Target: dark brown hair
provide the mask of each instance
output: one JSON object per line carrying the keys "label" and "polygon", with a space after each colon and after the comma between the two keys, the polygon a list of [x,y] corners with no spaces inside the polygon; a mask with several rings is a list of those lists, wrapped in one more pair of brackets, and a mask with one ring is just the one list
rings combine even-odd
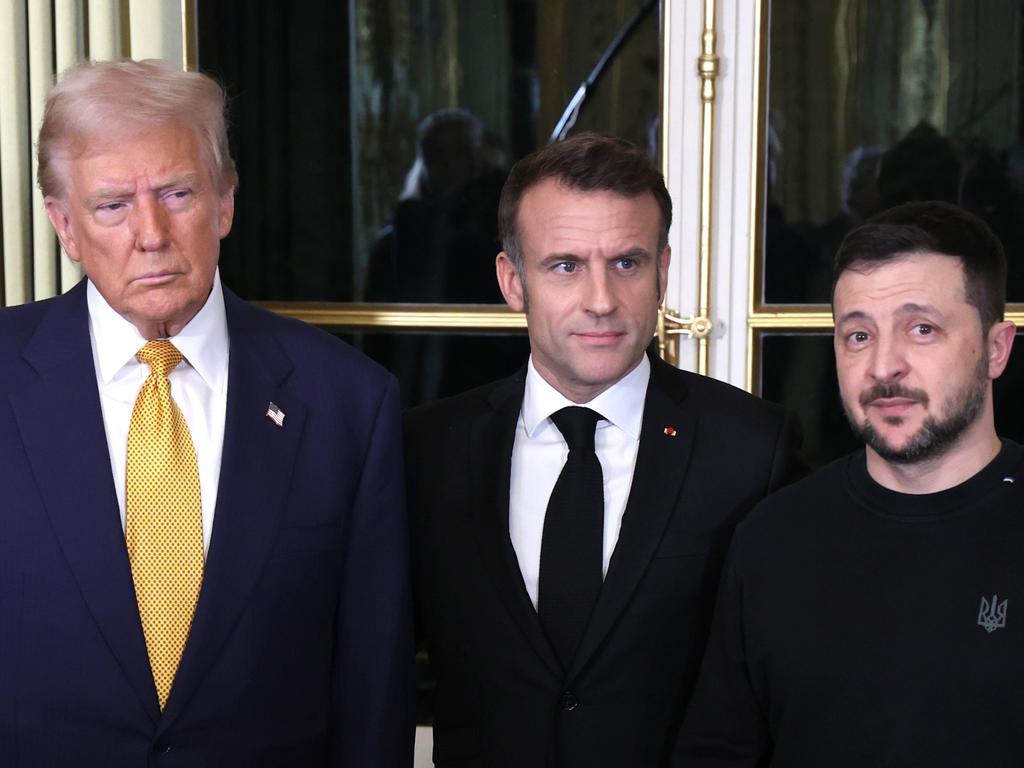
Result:
{"label": "dark brown hair", "polygon": [[909,203],[891,208],[876,215],[847,235],[837,252],[833,273],[833,307],[836,282],[847,270],[862,271],[914,254],[934,253],[959,259],[963,269],[966,301],[978,310],[984,332],[1004,318],[1007,266],[1002,244],[985,222],[976,216],[950,203],[933,201]]}
{"label": "dark brown hair", "polygon": [[626,197],[637,197],[651,192],[660,209],[661,221],[658,243],[659,252],[665,247],[672,218],[672,203],[661,173],[641,150],[623,139],[587,131],[560,142],[549,144],[518,161],[512,168],[501,192],[498,216],[499,233],[504,251],[521,274],[523,258],[517,227],[518,212],[522,198],[529,188],[547,179],[554,179],[570,189],[581,191],[610,191]]}

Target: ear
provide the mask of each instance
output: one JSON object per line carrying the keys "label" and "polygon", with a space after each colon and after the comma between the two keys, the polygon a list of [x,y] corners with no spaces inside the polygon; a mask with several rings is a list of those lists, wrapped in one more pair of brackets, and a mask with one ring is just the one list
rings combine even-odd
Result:
{"label": "ear", "polygon": [[997,378],[1003,373],[1008,362],[1015,336],[1016,328],[1013,322],[1006,321],[995,323],[987,334],[987,351],[989,379],[993,380]]}
{"label": "ear", "polygon": [[232,227],[234,210],[234,187],[230,187],[225,193],[221,194],[218,203],[218,229],[219,237],[222,239],[228,235]]}
{"label": "ear", "polygon": [[664,300],[667,290],[667,285],[669,266],[671,259],[671,247],[666,245],[658,257],[658,286],[660,287],[659,304]]}
{"label": "ear", "polygon": [[72,261],[80,263],[80,257],[78,253],[67,209],[66,203],[52,196],[45,196],[44,203],[47,215],[59,239],[64,250]]}
{"label": "ear", "polygon": [[506,252],[502,251],[496,256],[496,274],[500,290],[509,308],[516,312],[523,312],[525,308],[524,289],[518,270]]}

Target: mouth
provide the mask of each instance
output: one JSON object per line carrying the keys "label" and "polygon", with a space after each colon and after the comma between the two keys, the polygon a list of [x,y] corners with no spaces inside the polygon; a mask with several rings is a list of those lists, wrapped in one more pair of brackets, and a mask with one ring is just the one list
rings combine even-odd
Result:
{"label": "mouth", "polygon": [[152,287],[162,285],[173,281],[179,276],[178,272],[167,270],[155,271],[144,274],[134,279],[133,282],[139,285]]}
{"label": "mouth", "polygon": [[869,401],[865,406],[875,409],[884,416],[889,416],[902,414],[914,406],[922,403],[919,399],[906,397],[891,397],[887,398],[877,398]]}
{"label": "mouth", "polygon": [[600,347],[612,346],[627,335],[623,332],[613,331],[593,331],[591,332],[577,332],[572,335],[587,346]]}

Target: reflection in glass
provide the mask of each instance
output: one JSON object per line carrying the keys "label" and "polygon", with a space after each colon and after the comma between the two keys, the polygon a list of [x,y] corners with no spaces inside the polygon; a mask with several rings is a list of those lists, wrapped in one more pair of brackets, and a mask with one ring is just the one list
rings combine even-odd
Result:
{"label": "reflection in glass", "polygon": [[768,400],[779,403],[796,413],[799,418],[803,434],[802,456],[810,466],[817,467],[860,446],[850,431],[840,403],[831,334],[813,333],[766,333],[758,339],[761,366],[760,385],[758,394]]}
{"label": "reflection in glass", "polygon": [[[840,403],[831,333],[790,333],[764,332],[758,340],[761,368],[760,384],[758,394],[766,399],[783,404],[799,416],[803,432],[803,457],[813,467],[818,467],[861,446],[851,433]],[[1024,404],[1019,396],[1024,384],[1024,334],[1018,333],[1008,367],[1002,376],[993,383],[997,434],[1024,443]]]}
{"label": "reflection in glass", "polygon": [[1024,153],[1022,24],[1024,4],[1018,0],[775,0],[771,3],[767,186],[763,299],[767,303],[824,303],[830,299],[832,258],[845,233],[876,211],[910,200],[937,199],[955,202],[984,218],[1005,243],[1009,262],[1009,300],[1024,302]]}
{"label": "reflection in glass", "polygon": [[[222,247],[222,274],[226,284],[251,300],[291,300],[501,303],[494,276],[497,196],[510,163],[544,143],[567,102],[607,46],[645,0],[308,0],[298,3],[199,0],[198,7],[199,66],[224,81],[232,101],[232,145],[241,172],[234,230]],[[620,52],[583,109],[575,130],[605,130],[657,151],[659,96],[659,15],[651,12]]]}
{"label": "reflection in glass", "polygon": [[526,363],[529,353],[529,342],[525,331],[513,333],[382,333],[342,333],[334,334],[363,351],[393,373],[399,381],[403,407],[411,407],[461,392],[513,374]]}

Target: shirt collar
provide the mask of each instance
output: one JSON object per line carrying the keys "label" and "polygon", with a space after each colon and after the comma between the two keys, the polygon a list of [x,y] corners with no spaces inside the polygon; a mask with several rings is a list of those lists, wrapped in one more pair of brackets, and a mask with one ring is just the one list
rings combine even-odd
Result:
{"label": "shirt collar", "polygon": [[[223,295],[218,269],[215,273],[210,295],[201,309],[178,334],[170,339],[188,362],[212,390],[220,392],[226,388],[229,341]],[[90,323],[90,334],[100,380],[105,384],[110,382],[123,367],[134,359],[137,352],[146,342],[135,326],[114,310],[106,301],[91,281],[87,281],[87,300]]]}
{"label": "shirt collar", "polygon": [[644,355],[638,365],[621,379],[587,403],[580,404],[570,401],[543,378],[536,369],[531,356],[528,363],[522,410],[523,424],[529,437],[533,438],[550,424],[550,415],[567,406],[581,405],[597,411],[602,417],[622,430],[634,439],[639,439],[641,429],[644,403],[649,381],[651,368],[649,359]]}

